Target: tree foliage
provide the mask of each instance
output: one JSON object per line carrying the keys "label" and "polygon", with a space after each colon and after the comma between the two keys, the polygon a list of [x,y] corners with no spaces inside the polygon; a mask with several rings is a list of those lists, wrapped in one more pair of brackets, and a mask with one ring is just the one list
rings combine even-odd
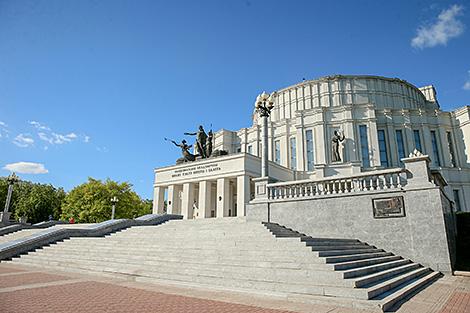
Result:
{"label": "tree foliage", "polygon": [[76,187],[69,192],[66,196],[62,208],[62,219],[68,219],[72,217],[78,222],[94,223],[104,221],[111,218],[111,210],[112,204],[110,199],[115,196],[120,200],[116,205],[115,218],[134,218],[146,214],[151,213],[153,203],[149,200],[142,200],[132,189],[132,185],[127,182],[119,183],[108,179],[104,182],[89,177],[87,182]]}
{"label": "tree foliage", "polygon": [[[27,217],[28,222],[35,223],[48,220],[50,214],[55,219],[59,218],[61,214],[61,206],[66,194],[62,188],[56,188],[49,184],[34,183],[27,181],[20,181],[14,185],[13,190],[12,197],[9,210],[16,219],[23,217]],[[8,188],[8,184],[6,178],[2,177],[0,180],[0,199],[1,209],[3,210],[6,200]]]}

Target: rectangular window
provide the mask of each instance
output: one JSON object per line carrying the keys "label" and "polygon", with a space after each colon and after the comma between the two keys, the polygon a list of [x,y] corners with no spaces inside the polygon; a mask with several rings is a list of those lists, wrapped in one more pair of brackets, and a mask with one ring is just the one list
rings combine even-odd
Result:
{"label": "rectangular window", "polygon": [[448,147],[450,155],[450,160],[453,167],[456,167],[456,159],[453,144],[451,132],[447,132]]}
{"label": "rectangular window", "polygon": [[396,136],[397,148],[398,156],[400,163],[402,163],[401,159],[404,158],[405,158],[405,150],[404,143],[403,134],[402,130],[396,130]]}
{"label": "rectangular window", "polygon": [[413,131],[414,137],[414,141],[416,150],[420,151],[420,152],[424,153],[424,151],[422,149],[421,141],[420,132],[419,130],[415,130]]}
{"label": "rectangular window", "polygon": [[280,164],[281,162],[281,157],[280,142],[281,141],[277,140],[275,142],[275,163]]}
{"label": "rectangular window", "polygon": [[290,140],[290,167],[292,170],[296,170],[296,164],[297,160],[296,155],[296,139],[295,137],[291,137]]}
{"label": "rectangular window", "polygon": [[361,150],[362,162],[363,167],[367,168],[370,167],[369,150],[368,141],[367,126],[365,125],[359,125],[360,139]]}
{"label": "rectangular window", "polygon": [[436,166],[441,166],[440,158],[439,155],[438,144],[437,140],[436,133],[435,131],[431,131],[432,148],[433,152],[433,164]]}
{"label": "rectangular window", "polygon": [[250,154],[252,154],[252,145],[249,145],[248,148],[247,152]]}
{"label": "rectangular window", "polygon": [[387,146],[385,136],[385,131],[383,130],[378,130],[378,140],[380,156],[381,166],[383,167],[387,167],[389,166],[388,159],[387,150]]}
{"label": "rectangular window", "polygon": [[306,137],[307,157],[307,170],[309,171],[313,171],[314,169],[314,148],[313,135],[312,130],[307,130],[306,133]]}
{"label": "rectangular window", "polygon": [[453,191],[453,195],[455,204],[456,211],[461,211],[461,205],[459,191],[458,189],[454,189]]}

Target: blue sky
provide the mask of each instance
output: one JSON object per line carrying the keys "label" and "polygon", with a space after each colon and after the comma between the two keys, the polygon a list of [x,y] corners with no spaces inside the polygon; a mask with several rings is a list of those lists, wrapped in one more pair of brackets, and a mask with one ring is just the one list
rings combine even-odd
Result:
{"label": "blue sky", "polygon": [[163,140],[164,136],[182,140],[184,131],[195,131],[198,124],[235,130],[249,126],[254,100],[262,90],[271,91],[308,79],[335,74],[368,74],[402,78],[417,86],[435,84],[442,109],[448,110],[470,104],[470,3],[465,1],[238,1],[118,1],[64,0],[30,1],[0,0],[0,176],[7,176],[10,169],[19,170],[21,178],[63,186],[67,191],[91,177],[131,182],[142,197],[152,198],[153,167],[172,164],[180,152]]}

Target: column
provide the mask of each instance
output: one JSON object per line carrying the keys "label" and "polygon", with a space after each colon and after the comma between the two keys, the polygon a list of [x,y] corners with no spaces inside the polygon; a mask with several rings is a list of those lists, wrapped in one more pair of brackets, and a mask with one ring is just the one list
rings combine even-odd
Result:
{"label": "column", "polygon": [[369,134],[368,132],[369,140],[369,155],[372,155],[372,158],[370,158],[371,164],[371,166],[380,166],[381,164],[380,159],[380,155],[378,143],[377,128],[376,120],[375,120],[368,123],[369,127],[368,128]]}
{"label": "column", "polygon": [[212,193],[212,185],[210,181],[203,181],[199,182],[199,218],[208,218],[211,216],[212,198],[211,191]]}
{"label": "column", "polygon": [[306,143],[304,137],[303,116],[301,113],[297,112],[296,115],[296,137],[297,161],[297,165],[296,167],[298,171],[306,171],[307,169],[305,165],[305,157],[306,159],[305,150],[304,151]]}
{"label": "column", "polygon": [[152,213],[155,214],[160,214],[164,213],[164,194],[165,188],[160,186],[156,186],[158,187],[154,187],[154,194],[153,205],[153,209]]}
{"label": "column", "polygon": [[316,125],[313,129],[313,134],[314,155],[315,165],[320,164],[325,164],[329,163],[329,155],[327,151],[330,151],[330,146],[326,143],[329,141],[325,140],[325,138],[326,133],[325,132],[326,125],[322,124],[324,125]]}
{"label": "column", "polygon": [[229,187],[230,187],[228,178],[221,178],[217,179],[217,196],[216,215],[219,219],[219,217],[224,217],[228,216],[229,200],[230,202],[229,195]]}
{"label": "column", "polygon": [[170,214],[180,214],[180,209],[179,196],[180,186],[178,185],[170,185],[168,188],[168,196],[167,213]]}
{"label": "column", "polygon": [[440,149],[442,158],[442,162],[441,162],[443,167],[451,167],[451,161],[449,148],[446,129],[440,126],[438,131],[440,139],[438,143],[438,146],[440,141]]}
{"label": "column", "polygon": [[237,177],[237,216],[244,216],[246,215],[245,208],[245,204],[249,202],[250,198],[250,177],[246,175],[242,175]]}
{"label": "column", "polygon": [[192,219],[193,217],[194,192],[194,187],[193,183],[185,183],[184,185],[183,183],[182,204],[182,211],[183,219]]}

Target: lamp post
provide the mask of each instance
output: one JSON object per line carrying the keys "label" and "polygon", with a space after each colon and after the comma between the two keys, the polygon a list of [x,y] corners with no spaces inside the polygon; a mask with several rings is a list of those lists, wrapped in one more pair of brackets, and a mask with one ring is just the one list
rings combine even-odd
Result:
{"label": "lamp post", "polygon": [[111,219],[114,220],[115,212],[115,206],[118,201],[119,201],[117,197],[115,195],[112,199],[111,197],[112,209],[112,214]]}
{"label": "lamp post", "polygon": [[9,208],[14,184],[18,182],[20,180],[18,176],[13,172],[12,174],[8,176],[7,180],[8,186],[8,191],[5,205],[1,221],[5,224],[9,222],[10,217]]}
{"label": "lamp post", "polygon": [[262,119],[262,164],[261,177],[269,177],[268,160],[268,118],[274,106],[274,98],[277,93],[267,94],[264,92],[257,96],[255,107],[257,112]]}

